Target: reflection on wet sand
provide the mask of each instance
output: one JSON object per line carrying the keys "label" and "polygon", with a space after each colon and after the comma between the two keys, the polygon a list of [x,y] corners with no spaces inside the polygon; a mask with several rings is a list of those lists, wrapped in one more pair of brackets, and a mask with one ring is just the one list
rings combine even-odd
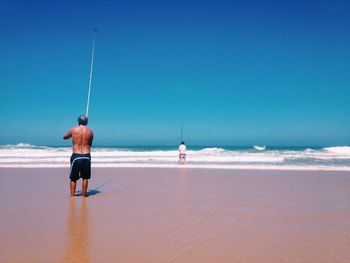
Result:
{"label": "reflection on wet sand", "polygon": [[186,205],[188,201],[187,191],[189,186],[188,183],[188,172],[186,168],[185,167],[181,167],[177,172],[177,178],[176,176],[178,186],[180,187],[181,191],[176,192],[176,196],[175,200],[177,205],[177,208],[180,208]]}
{"label": "reflection on wet sand", "polygon": [[181,168],[177,170],[177,176],[178,182],[182,185],[187,185],[188,175],[188,171],[185,167],[181,167]]}
{"label": "reflection on wet sand", "polygon": [[73,197],[70,200],[66,230],[66,245],[64,255],[64,262],[90,262],[89,245],[89,219],[88,206],[87,202],[85,198],[78,199]]}

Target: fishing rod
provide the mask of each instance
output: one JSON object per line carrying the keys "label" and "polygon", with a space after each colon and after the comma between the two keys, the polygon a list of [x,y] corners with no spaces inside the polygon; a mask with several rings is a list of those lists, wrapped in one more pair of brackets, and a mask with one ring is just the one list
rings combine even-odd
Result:
{"label": "fishing rod", "polygon": [[94,60],[95,42],[95,35],[97,32],[97,31],[94,27],[93,30],[93,36],[92,49],[92,53],[90,67],[90,72],[89,83],[88,94],[86,108],[86,112],[85,116],[88,117],[89,108],[90,100],[91,87],[92,79],[93,68]]}

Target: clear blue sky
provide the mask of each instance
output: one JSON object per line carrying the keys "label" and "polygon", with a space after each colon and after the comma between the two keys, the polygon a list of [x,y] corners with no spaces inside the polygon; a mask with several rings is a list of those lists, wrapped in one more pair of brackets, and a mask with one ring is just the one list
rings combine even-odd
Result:
{"label": "clear blue sky", "polygon": [[0,145],[26,142],[34,144],[69,145],[61,140],[63,133],[76,123],[76,117],[85,111],[89,73],[93,26],[98,29],[90,110],[90,127],[95,131],[95,143],[101,145],[176,145],[179,140],[182,118],[184,122],[184,136],[189,145],[350,145],[350,1],[339,1],[192,1],[27,1],[5,0],[0,2],[0,75],[0,128],[1,132]]}

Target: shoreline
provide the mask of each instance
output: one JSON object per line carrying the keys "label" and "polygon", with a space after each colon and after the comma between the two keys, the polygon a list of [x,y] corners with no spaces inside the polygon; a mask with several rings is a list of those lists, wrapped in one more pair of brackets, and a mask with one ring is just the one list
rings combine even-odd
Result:
{"label": "shoreline", "polygon": [[[211,170],[218,170],[241,171],[278,171],[317,171],[340,172],[350,172],[350,167],[313,167],[291,166],[282,167],[284,166],[275,167],[277,166],[233,166],[210,166],[182,165],[175,165],[171,166],[167,165],[140,165],[136,166],[124,165],[113,165],[115,166],[107,165],[92,165],[92,169],[149,169],[176,169]],[[53,166],[45,165],[41,165],[33,166],[32,164],[27,166],[25,165],[20,165],[16,166],[10,165],[8,166],[4,165],[0,166],[0,169],[57,169],[69,169],[70,165],[51,165]]]}

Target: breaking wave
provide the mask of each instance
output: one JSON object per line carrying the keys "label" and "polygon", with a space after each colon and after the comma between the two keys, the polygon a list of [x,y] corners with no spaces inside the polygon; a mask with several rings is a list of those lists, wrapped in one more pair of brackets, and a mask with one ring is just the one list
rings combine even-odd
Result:
{"label": "breaking wave", "polygon": [[225,149],[216,147],[212,147],[214,148],[205,148],[201,150],[198,151],[198,152],[206,154],[216,154],[225,152]]}
{"label": "breaking wave", "polygon": [[266,146],[255,146],[257,145],[253,146],[254,149],[260,151],[262,151],[266,149]]}
{"label": "breaking wave", "polygon": [[335,147],[328,147],[322,148],[327,152],[339,154],[350,155],[350,146],[339,146]]}
{"label": "breaking wave", "polygon": [[[186,167],[194,168],[237,169],[288,169],[317,170],[341,170],[350,171],[350,146],[345,146],[318,148],[279,148],[255,146],[253,147],[240,148],[228,147],[209,147],[205,148],[195,147],[188,147]],[[145,147],[141,148],[129,147],[117,148],[119,147],[94,147],[92,153],[92,163],[93,167],[177,167],[178,155],[177,147]],[[38,146],[25,143],[20,143],[15,145],[6,145],[0,146],[0,167],[69,167],[69,158],[71,154],[71,147],[60,147]]]}

